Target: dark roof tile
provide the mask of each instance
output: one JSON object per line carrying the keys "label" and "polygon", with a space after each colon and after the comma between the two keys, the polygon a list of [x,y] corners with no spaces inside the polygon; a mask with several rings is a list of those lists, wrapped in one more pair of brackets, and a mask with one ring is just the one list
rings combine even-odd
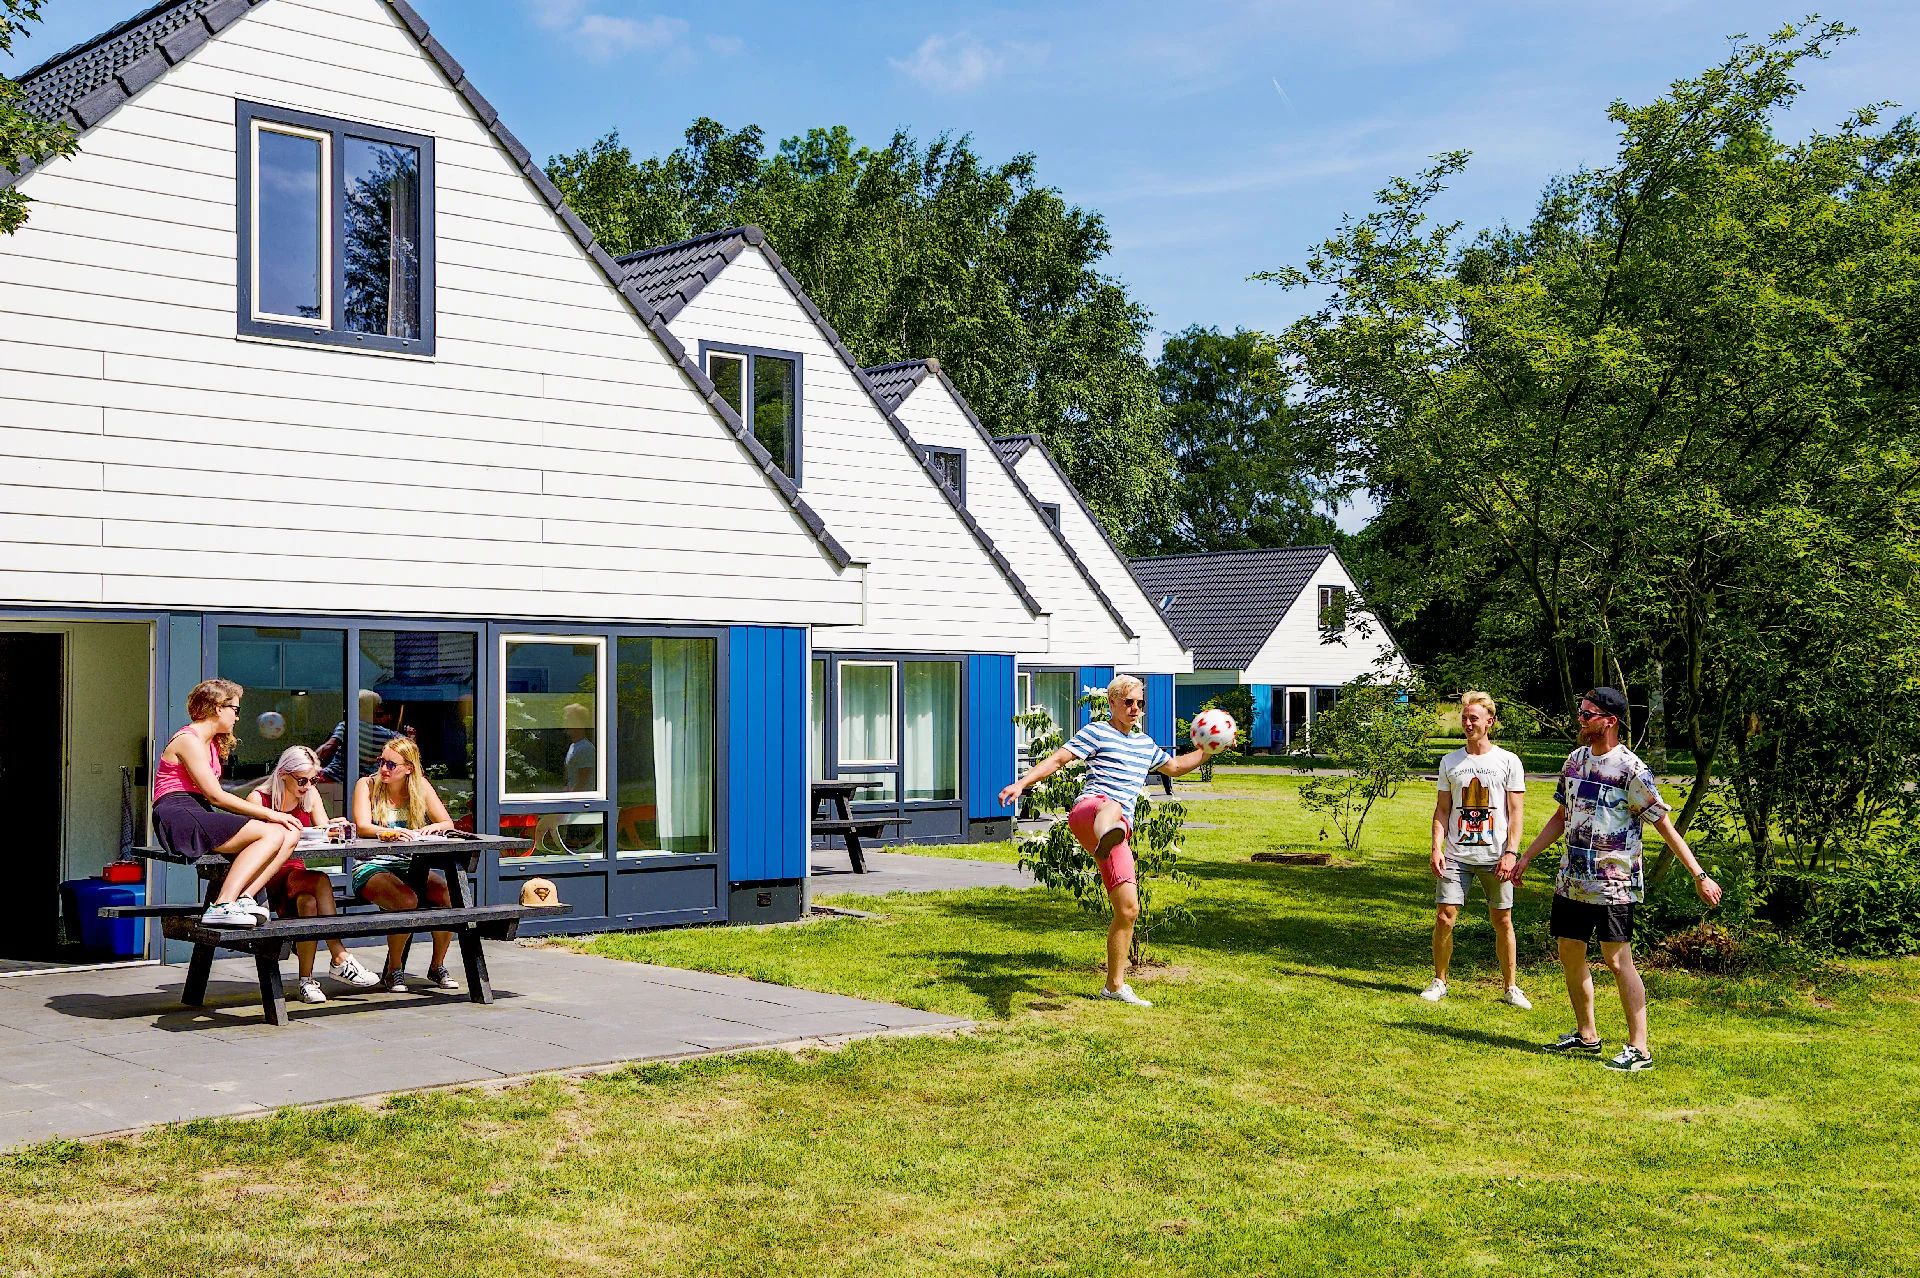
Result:
{"label": "dark roof tile", "polygon": [[619,259],[627,282],[635,286],[661,316],[670,321],[750,243],[746,228],[730,228],[679,242],[633,253]]}
{"label": "dark roof tile", "polygon": [[[933,370],[929,360],[910,360],[888,365],[872,367],[864,370],[876,389],[891,407],[897,408]],[[966,409],[969,416],[972,410]],[[960,399],[955,391],[956,400]]]}
{"label": "dark roof tile", "polygon": [[[207,40],[209,33],[202,16],[231,0],[163,0],[90,40],[62,52],[16,77],[23,91],[25,110],[34,115],[50,121],[65,121],[78,104],[97,94],[125,69],[129,69],[167,42],[169,61],[178,62]],[[98,121],[81,117],[83,128]],[[241,13],[247,8],[247,0],[238,0]],[[152,82],[149,75],[139,86]]]}
{"label": "dark roof tile", "polygon": [[1180,641],[1193,651],[1196,669],[1245,670],[1297,599],[1332,548],[1321,545],[1278,549],[1221,552],[1134,559],[1130,565],[1156,607],[1168,594],[1174,598],[1161,612]]}
{"label": "dark roof tile", "polygon": [[1032,435],[997,436],[993,444],[996,450],[1009,466],[1016,465],[1038,438]]}

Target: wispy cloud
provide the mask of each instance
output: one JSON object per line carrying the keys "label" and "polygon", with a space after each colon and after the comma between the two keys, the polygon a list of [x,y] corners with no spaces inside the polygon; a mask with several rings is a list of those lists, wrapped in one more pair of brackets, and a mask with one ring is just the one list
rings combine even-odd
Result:
{"label": "wispy cloud", "polygon": [[1046,49],[1043,45],[1007,42],[990,45],[967,33],[945,34],[935,33],[927,37],[909,58],[889,60],[896,70],[928,88],[941,93],[960,93],[972,90],[1010,71],[1036,66],[1045,59]]}
{"label": "wispy cloud", "polygon": [[707,46],[711,52],[723,57],[730,57],[741,53],[745,46],[744,40],[738,36],[724,35],[709,35],[706,41]]}
{"label": "wispy cloud", "polygon": [[646,15],[605,12],[587,0],[523,0],[536,24],[564,38],[591,61],[605,62],[638,52],[681,51],[690,28],[685,20],[657,14]]}

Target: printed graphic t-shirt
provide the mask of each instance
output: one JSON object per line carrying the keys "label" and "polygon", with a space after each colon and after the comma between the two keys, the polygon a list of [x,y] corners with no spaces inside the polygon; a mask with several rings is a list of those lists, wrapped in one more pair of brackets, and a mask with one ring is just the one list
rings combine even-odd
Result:
{"label": "printed graphic t-shirt", "polygon": [[1660,795],[1652,770],[1624,745],[1598,756],[1583,746],[1572,752],[1564,766],[1554,796],[1566,809],[1565,846],[1555,885],[1556,894],[1572,900],[1598,904],[1638,903],[1644,899],[1641,824],[1657,821],[1671,811]]}
{"label": "printed graphic t-shirt", "polygon": [[1476,756],[1461,748],[1448,753],[1440,762],[1436,790],[1451,793],[1452,805],[1445,841],[1447,858],[1460,865],[1491,866],[1498,862],[1508,835],[1506,795],[1525,792],[1524,770],[1518,755],[1496,746],[1485,753]]}
{"label": "printed graphic t-shirt", "polygon": [[1125,819],[1131,823],[1136,802],[1150,771],[1172,757],[1141,730],[1125,735],[1106,721],[1095,721],[1083,727],[1063,747],[1089,764],[1080,797],[1101,795],[1120,804]]}

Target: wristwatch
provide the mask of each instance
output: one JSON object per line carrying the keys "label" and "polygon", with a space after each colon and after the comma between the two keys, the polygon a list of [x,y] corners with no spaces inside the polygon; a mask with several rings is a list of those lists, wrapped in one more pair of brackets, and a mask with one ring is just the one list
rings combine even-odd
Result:
{"label": "wristwatch", "polygon": [[1696,882],[1704,880],[1711,876],[1704,868],[1693,876]]}

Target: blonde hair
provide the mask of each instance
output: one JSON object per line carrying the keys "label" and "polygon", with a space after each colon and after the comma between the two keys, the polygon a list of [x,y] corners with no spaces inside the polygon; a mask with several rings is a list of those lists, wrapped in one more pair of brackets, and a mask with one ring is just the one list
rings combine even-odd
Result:
{"label": "blonde hair", "polygon": [[394,736],[383,745],[382,752],[393,750],[409,768],[406,780],[407,796],[404,811],[389,801],[385,779],[377,773],[370,779],[371,819],[375,825],[388,825],[398,817],[406,828],[413,829],[427,824],[428,798],[432,791],[424,775],[418,746],[412,739],[404,736]]}
{"label": "blonde hair", "polygon": [[284,750],[262,787],[268,796],[267,806],[278,810],[284,779],[292,773],[321,773],[322,766],[314,750],[304,745],[293,745]]}
{"label": "blonde hair", "polygon": [[1461,694],[1459,704],[1462,711],[1471,706],[1481,706],[1487,711],[1489,718],[1497,722],[1498,718],[1497,705],[1493,697],[1484,691],[1468,690]]}
{"label": "blonde hair", "polygon": [[1107,693],[1110,705],[1115,701],[1119,700],[1126,691],[1131,688],[1139,688],[1143,697],[1145,693],[1145,683],[1135,675],[1122,674],[1115,677],[1108,686]]}
{"label": "blonde hair", "polygon": [[[216,717],[223,701],[231,700],[237,703],[245,693],[242,686],[224,679],[214,678],[199,682],[188,695],[187,708],[189,718],[196,723]],[[237,745],[237,739],[233,733],[224,732],[215,735],[212,741],[223,761],[230,759]]]}

